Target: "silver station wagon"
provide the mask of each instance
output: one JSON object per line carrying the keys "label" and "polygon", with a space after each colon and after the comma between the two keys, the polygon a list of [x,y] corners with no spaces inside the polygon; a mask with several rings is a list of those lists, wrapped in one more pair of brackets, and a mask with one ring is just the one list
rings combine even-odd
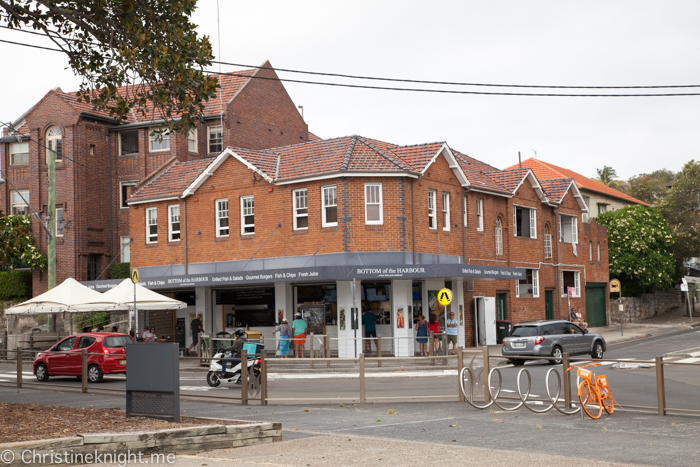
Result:
{"label": "silver station wagon", "polygon": [[[596,359],[602,359],[606,346],[604,338],[597,334],[592,334],[569,321],[561,320],[537,321],[520,323],[514,326],[509,337],[503,339],[502,355],[508,357],[543,356],[555,358],[549,361],[552,365],[561,363],[563,354],[568,352],[570,355],[587,354]],[[523,365],[526,360],[515,358],[509,358],[515,366]]]}

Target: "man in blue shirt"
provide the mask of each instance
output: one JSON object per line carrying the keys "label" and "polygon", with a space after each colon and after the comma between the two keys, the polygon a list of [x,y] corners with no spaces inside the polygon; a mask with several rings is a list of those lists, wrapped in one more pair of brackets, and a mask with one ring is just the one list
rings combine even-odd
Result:
{"label": "man in blue shirt", "polygon": [[376,325],[376,316],[370,310],[365,310],[362,317],[362,322],[364,326],[365,330],[365,353],[369,354],[371,351],[371,342],[369,338],[374,337],[375,346],[378,350],[377,342]]}
{"label": "man in blue shirt", "polygon": [[458,342],[459,323],[454,317],[454,312],[450,311],[448,315],[449,316],[446,322],[446,327],[447,347],[449,348],[450,343],[452,343],[452,355],[455,355],[456,350]]}

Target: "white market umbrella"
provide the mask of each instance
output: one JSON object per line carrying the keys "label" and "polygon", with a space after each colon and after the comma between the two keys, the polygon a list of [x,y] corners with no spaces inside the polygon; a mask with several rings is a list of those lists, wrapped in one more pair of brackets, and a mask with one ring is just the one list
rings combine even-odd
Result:
{"label": "white market umbrella", "polygon": [[168,310],[186,308],[186,303],[160,294],[137,284],[135,286],[130,279],[126,279],[112,289],[100,294],[92,300],[83,303],[74,307],[75,311],[98,311],[127,310],[134,311],[134,304],[138,310]]}
{"label": "white market umbrella", "polygon": [[44,293],[13,307],[7,309],[5,313],[9,315],[24,315],[47,314],[78,311],[74,309],[76,305],[99,299],[102,294],[83,285],[72,278],[68,278],[63,283]]}

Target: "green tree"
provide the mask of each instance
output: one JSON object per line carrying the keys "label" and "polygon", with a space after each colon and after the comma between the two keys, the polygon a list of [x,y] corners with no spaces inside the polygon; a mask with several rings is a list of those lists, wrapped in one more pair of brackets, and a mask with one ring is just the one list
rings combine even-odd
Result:
{"label": "green tree", "polygon": [[691,258],[700,256],[700,197],[700,162],[690,160],[677,175],[675,183],[664,198],[658,201],[657,206],[667,220],[672,231],[676,237],[675,248],[675,254],[678,267],[681,267],[684,261]]}
{"label": "green tree", "polygon": [[616,170],[611,167],[605,166],[601,169],[596,169],[597,176],[593,178],[595,180],[608,186],[612,186],[616,183],[615,179],[617,176]]}
{"label": "green tree", "polygon": [[31,232],[31,215],[11,216],[4,216],[0,210],[0,270],[7,271],[14,269],[28,267],[35,269],[46,269],[47,265],[47,259],[34,244],[34,239]]}
{"label": "green tree", "polygon": [[20,29],[31,29],[45,34],[67,55],[70,67],[83,81],[78,94],[80,99],[93,104],[95,108],[108,111],[116,119],[125,120],[132,109],[148,119],[164,119],[172,130],[182,131],[192,128],[196,119],[203,114],[205,102],[215,96],[218,85],[216,78],[205,73],[204,68],[212,64],[212,49],[208,37],[197,37],[195,26],[189,19],[196,6],[196,0],[0,0],[0,25]]}
{"label": "green tree", "polygon": [[664,198],[668,193],[675,180],[675,173],[666,169],[660,169],[648,174],[641,174],[628,179],[629,187],[625,192],[630,195],[651,205],[655,204]]}
{"label": "green tree", "polygon": [[659,211],[639,205],[632,205],[619,210],[606,212],[597,216],[597,222],[608,228],[608,245],[610,277],[620,279],[624,296],[638,295],[659,290],[665,290],[673,286],[676,270],[673,251],[674,237],[668,224]]}

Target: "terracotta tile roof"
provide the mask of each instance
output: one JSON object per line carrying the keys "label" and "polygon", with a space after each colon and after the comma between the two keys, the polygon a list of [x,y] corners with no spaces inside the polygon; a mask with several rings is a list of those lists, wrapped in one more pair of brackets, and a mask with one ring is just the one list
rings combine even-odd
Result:
{"label": "terracotta tile roof", "polygon": [[323,139],[309,131],[307,140],[310,141],[320,141]]}
{"label": "terracotta tile roof", "polygon": [[451,150],[472,187],[476,189],[481,189],[497,193],[510,194],[507,188],[503,187],[487,173],[499,171],[494,167],[489,165],[468,156],[455,150]]}
{"label": "terracotta tile roof", "polygon": [[560,203],[567,192],[573,180],[572,178],[559,178],[557,179],[541,180],[540,183],[545,193],[550,200],[554,202]]}
{"label": "terracotta tile roof", "polygon": [[503,171],[485,172],[488,176],[502,187],[512,193],[518,188],[529,171],[527,168],[520,168],[516,169],[508,169]]}
{"label": "terracotta tile roof", "polygon": [[418,172],[422,171],[438,152],[445,144],[444,142],[431,143],[405,146],[394,146],[391,148],[392,152],[398,156],[415,170]]}
{"label": "terracotta tile roof", "polygon": [[[579,189],[585,189],[598,192],[608,196],[618,198],[633,203],[648,206],[648,204],[644,202],[589,178],[570,170],[532,158],[522,161],[522,166],[531,168],[540,181],[552,179],[565,178],[573,178]],[[516,168],[516,165],[508,168]]]}
{"label": "terracotta tile roof", "polygon": [[168,163],[163,167],[150,176],[143,182],[135,188],[135,193],[130,197],[129,201],[143,201],[151,199],[157,199],[180,196],[187,187],[213,162],[214,158],[208,158],[199,160],[186,162],[171,161],[171,166],[167,167]]}

